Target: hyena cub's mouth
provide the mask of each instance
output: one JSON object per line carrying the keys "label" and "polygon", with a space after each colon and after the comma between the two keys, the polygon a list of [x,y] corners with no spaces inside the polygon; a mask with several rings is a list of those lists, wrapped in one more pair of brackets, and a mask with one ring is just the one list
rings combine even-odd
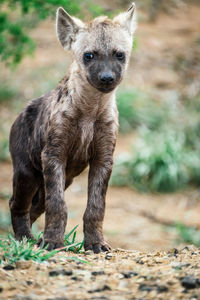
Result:
{"label": "hyena cub's mouth", "polygon": [[114,90],[116,86],[111,87],[109,86],[105,86],[103,87],[96,87],[99,91],[104,93],[108,93]]}
{"label": "hyena cub's mouth", "polygon": [[90,77],[87,77],[87,79],[90,84],[91,85],[99,91],[104,93],[108,93],[114,90],[118,84],[116,81],[112,84],[106,83],[103,84],[99,83],[99,80],[91,80]]}

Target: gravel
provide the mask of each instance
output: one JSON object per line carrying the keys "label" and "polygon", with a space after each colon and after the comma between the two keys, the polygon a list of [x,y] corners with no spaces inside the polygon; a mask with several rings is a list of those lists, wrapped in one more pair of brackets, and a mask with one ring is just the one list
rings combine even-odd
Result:
{"label": "gravel", "polygon": [[[66,299],[70,300],[83,299],[95,299],[104,300],[109,299],[119,300],[128,299],[132,300],[137,299],[170,299],[174,300],[195,299],[200,299],[200,259],[199,261],[200,250],[193,246],[188,246],[181,249],[172,249],[168,251],[143,252],[131,250],[116,249],[109,253],[93,254],[83,253],[76,255],[72,253],[58,253],[55,257],[57,263],[55,269],[55,264],[52,260],[40,264],[32,262],[27,269],[22,262],[17,264],[17,268],[5,266],[0,267],[0,299],[27,299],[31,300],[38,299],[47,299],[56,300]],[[80,259],[88,262],[86,263],[77,260]]]}

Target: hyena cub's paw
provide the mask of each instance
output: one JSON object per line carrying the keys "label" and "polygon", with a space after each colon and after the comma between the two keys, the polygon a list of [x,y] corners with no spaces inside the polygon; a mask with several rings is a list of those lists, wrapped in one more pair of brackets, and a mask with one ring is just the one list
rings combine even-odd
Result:
{"label": "hyena cub's paw", "polygon": [[64,242],[56,241],[48,240],[40,238],[37,242],[37,246],[41,248],[46,248],[46,250],[50,251],[55,249],[64,247]]}
{"label": "hyena cub's paw", "polygon": [[25,238],[29,240],[35,240],[34,235],[29,232],[23,233],[25,232],[21,233],[16,233],[15,235],[15,239],[19,241],[21,241]]}
{"label": "hyena cub's paw", "polygon": [[85,251],[90,250],[91,250],[95,253],[97,254],[101,252],[111,251],[110,250],[112,249],[109,244],[103,241],[102,242],[92,243],[88,242],[90,241],[85,241],[85,244],[84,245]]}

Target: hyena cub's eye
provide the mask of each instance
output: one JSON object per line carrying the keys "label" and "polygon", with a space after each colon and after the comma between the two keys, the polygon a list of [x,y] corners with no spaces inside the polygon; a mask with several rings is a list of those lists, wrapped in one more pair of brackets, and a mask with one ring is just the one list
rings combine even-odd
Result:
{"label": "hyena cub's eye", "polygon": [[94,54],[90,52],[86,52],[85,54],[84,52],[84,59],[86,62],[90,61],[94,58]]}
{"label": "hyena cub's eye", "polygon": [[123,61],[125,60],[125,53],[123,52],[115,52],[115,55],[118,60]]}

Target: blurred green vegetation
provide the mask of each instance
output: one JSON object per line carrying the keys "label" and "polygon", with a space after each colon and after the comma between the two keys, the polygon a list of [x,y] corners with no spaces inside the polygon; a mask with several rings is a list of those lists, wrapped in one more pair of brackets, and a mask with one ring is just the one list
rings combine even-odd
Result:
{"label": "blurred green vegetation", "polygon": [[119,112],[119,116],[120,132],[124,133],[129,132],[134,128],[136,128],[141,125],[145,125],[151,129],[156,129],[160,127],[163,122],[166,122],[169,116],[169,109],[167,105],[164,105],[157,101],[157,102],[153,99],[149,99],[149,95],[143,91],[136,89],[124,89],[119,91],[117,97],[117,103]]}
{"label": "blurred green vegetation", "polygon": [[7,232],[10,228],[11,224],[11,220],[10,213],[6,212],[1,212],[0,210],[0,231],[5,231]]}
{"label": "blurred green vegetation", "polygon": [[8,82],[6,81],[0,81],[0,104],[2,104],[11,100],[14,98],[15,92],[13,88],[9,87]]}
{"label": "blurred green vegetation", "polygon": [[4,120],[0,120],[0,161],[4,161],[8,160],[9,156],[9,147],[8,132],[7,128],[4,126],[3,121]]}
{"label": "blurred green vegetation", "polygon": [[95,16],[105,13],[103,8],[99,5],[89,0],[85,0],[84,3],[80,0],[48,0],[44,1],[36,0],[31,0],[27,1],[23,0],[1,0],[0,5],[0,60],[4,62],[9,66],[15,66],[20,63],[23,57],[27,55],[32,55],[36,46],[35,41],[30,36],[30,30],[37,26],[42,21],[50,17],[55,17],[56,11],[59,6],[61,6],[71,14],[79,17],[83,17],[83,12],[86,11]]}
{"label": "blurred green vegetation", "polygon": [[199,104],[199,99],[194,99],[175,108],[170,104],[157,102],[139,91],[135,90],[129,91],[120,92],[118,96],[118,101],[120,128],[121,132],[126,132],[134,128],[136,133],[134,143],[133,150],[131,155],[122,155],[116,160],[111,181],[112,185],[135,187],[141,191],[150,192],[172,192],[178,189],[186,187],[191,184],[200,185],[200,135]]}
{"label": "blurred green vegetation", "polygon": [[2,0],[0,3],[0,59],[8,65],[15,65],[19,63],[25,55],[33,53],[35,48],[35,43],[29,35],[29,31],[34,27],[41,21],[51,16],[55,16],[56,9],[60,6],[67,8],[69,12],[73,14],[77,14],[80,10],[80,0],[76,0],[72,1],[68,0],[46,0],[48,1],[32,0],[27,1],[21,0]]}
{"label": "blurred green vegetation", "polygon": [[193,227],[189,227],[181,223],[177,223],[176,225],[175,223],[175,227],[179,236],[179,241],[177,242],[183,242],[188,244],[192,244],[198,247],[200,247],[200,230],[197,229]]}

